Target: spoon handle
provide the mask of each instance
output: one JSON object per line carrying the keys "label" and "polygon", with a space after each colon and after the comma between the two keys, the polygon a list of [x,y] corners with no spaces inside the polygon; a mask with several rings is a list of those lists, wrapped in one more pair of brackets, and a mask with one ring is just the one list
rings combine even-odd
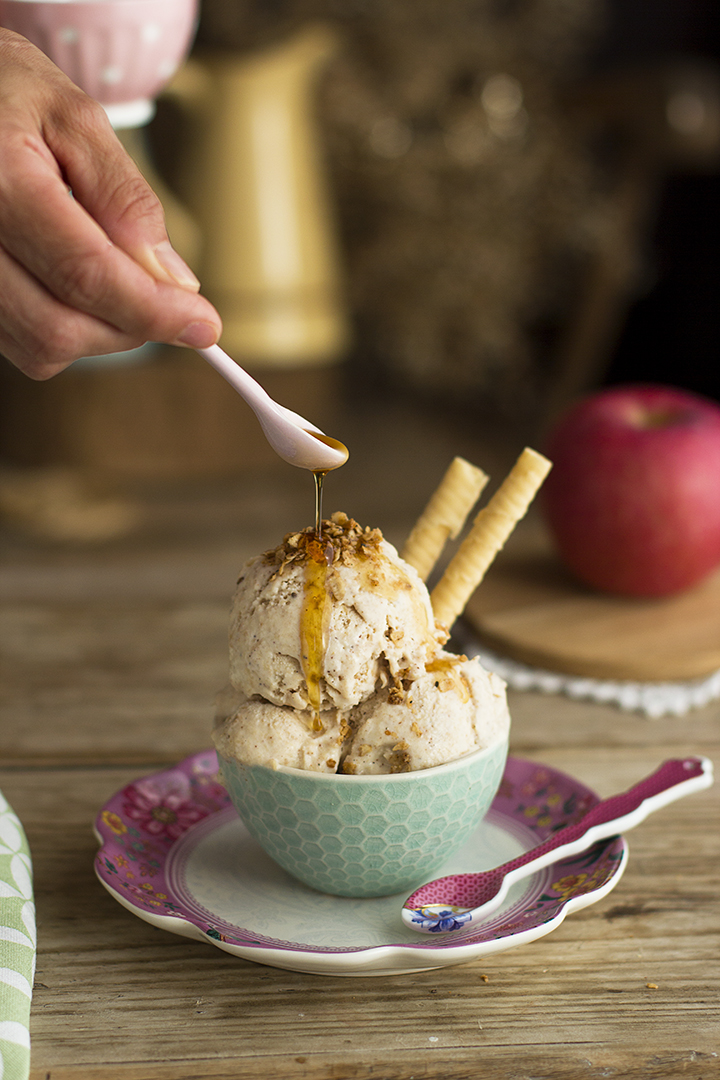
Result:
{"label": "spoon handle", "polygon": [[586,850],[596,842],[634,827],[656,810],[692,792],[708,787],[712,782],[712,764],[706,757],[667,760],[658,770],[625,792],[597,803],[578,821],[562,828],[535,847],[491,871],[471,874],[452,875],[429,882],[410,896],[404,905],[404,909],[415,909],[434,904],[447,904],[473,911],[473,920],[480,912],[485,916],[500,903],[513,883],[550,864]]}
{"label": "spoon handle", "polygon": [[264,428],[262,411],[269,409],[289,420],[293,424],[307,431],[323,434],[318,428],[303,417],[276,402],[252,376],[218,346],[214,345],[205,349],[196,350],[244,399],[257,415]]}
{"label": "spoon handle", "polygon": [[292,465],[315,472],[326,472],[340,467],[348,458],[347,448],[341,443],[327,437],[315,426],[296,413],[275,402],[259,383],[217,345],[196,350],[244,399],[254,412],[270,445],[281,458]]}
{"label": "spoon handle", "polygon": [[277,408],[276,404],[259,383],[216,344],[208,348],[196,350],[246,401],[256,413],[258,408]]}

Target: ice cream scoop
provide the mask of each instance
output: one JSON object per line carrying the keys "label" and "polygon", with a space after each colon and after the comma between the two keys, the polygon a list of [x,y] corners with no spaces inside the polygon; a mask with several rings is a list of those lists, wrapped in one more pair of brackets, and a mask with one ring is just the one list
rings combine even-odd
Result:
{"label": "ice cream scoop", "polygon": [[401,679],[417,679],[440,646],[426,587],[377,530],[364,529],[341,513],[323,523],[323,541],[321,545],[312,530],[288,535],[277,549],[249,560],[241,571],[232,605],[230,632],[230,681],[249,698],[256,695],[273,704],[304,710],[349,709],[370,697],[379,688]]}
{"label": "ice cream scoop", "polygon": [[510,721],[504,682],[475,660],[443,650],[448,632],[436,624],[426,585],[376,528],[363,527],[339,511],[322,522],[322,537],[312,528],[286,535],[279,546],[249,560],[241,570],[233,599],[229,631],[229,687],[220,695],[213,738],[221,755],[251,765],[281,766],[349,775],[395,773],[429,769],[507,739]]}
{"label": "ice cream scoop", "polygon": [[688,794],[709,787],[713,781],[712,763],[705,757],[668,760],[654,773],[625,792],[597,803],[578,821],[559,830],[533,849],[490,871],[452,875],[425,884],[407,899],[401,912],[404,923],[411,929],[424,933],[451,932],[460,929],[466,930],[484,919],[501,904],[511,885],[547,866],[584,851],[597,842],[635,827],[651,813]]}
{"label": "ice cream scoop", "polygon": [[268,441],[277,454],[289,464],[318,473],[328,472],[342,466],[348,458],[348,450],[342,443],[327,436],[307,420],[275,402],[260,385],[239,365],[216,344],[206,349],[197,349],[198,353],[241,395],[254,411]]}

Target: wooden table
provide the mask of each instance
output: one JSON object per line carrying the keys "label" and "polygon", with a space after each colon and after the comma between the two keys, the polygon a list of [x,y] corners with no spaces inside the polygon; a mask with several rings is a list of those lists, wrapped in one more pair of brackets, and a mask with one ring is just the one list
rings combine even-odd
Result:
{"label": "wooden table", "polygon": [[[238,568],[246,557],[310,519],[311,489],[307,477],[283,467],[222,483],[135,491],[144,518],[136,534],[100,547],[43,544],[6,528],[0,540],[5,695],[0,733],[0,787],[26,826],[34,860],[39,941],[32,1019],[32,1080],[200,1080],[222,1078],[322,1080],[624,1077],[708,1078],[720,1075],[718,1024],[718,786],[657,813],[631,834],[629,867],[613,893],[532,944],[465,965],[417,975],[356,978],[310,976],[262,966],[150,927],[117,904],[94,878],[92,823],[99,806],[124,783],[209,745],[213,693],[225,682],[227,604]],[[631,785],[668,757],[701,752],[720,762],[717,703],[682,718],[655,720],[561,697],[512,693],[512,752],[563,769],[606,795]],[[395,416],[388,407],[373,451],[362,438],[365,413],[355,411],[354,464],[328,484],[328,509],[343,508],[400,542],[454,452],[462,452],[500,478],[519,446],[491,444],[453,424],[421,430],[413,416]],[[382,473],[377,469],[378,444],[387,452]]]}

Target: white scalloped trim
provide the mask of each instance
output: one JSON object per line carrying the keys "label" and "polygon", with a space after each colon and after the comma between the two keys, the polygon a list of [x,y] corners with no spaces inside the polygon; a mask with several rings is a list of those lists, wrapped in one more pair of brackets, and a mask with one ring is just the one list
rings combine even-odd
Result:
{"label": "white scalloped trim", "polygon": [[512,689],[520,691],[536,690],[546,693],[561,693],[576,699],[613,704],[624,710],[640,712],[653,719],[669,715],[681,716],[720,697],[720,670],[705,679],[682,683],[669,682],[653,683],[602,680],[561,674],[531,667],[496,654],[482,647],[468,635],[462,639],[462,649],[468,656],[477,656],[484,667],[499,674]]}

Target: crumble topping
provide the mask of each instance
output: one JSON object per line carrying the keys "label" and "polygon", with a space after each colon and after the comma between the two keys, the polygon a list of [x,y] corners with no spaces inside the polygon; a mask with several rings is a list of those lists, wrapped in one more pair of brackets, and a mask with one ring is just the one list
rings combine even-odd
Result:
{"label": "crumble topping", "polygon": [[362,526],[342,512],[335,512],[331,518],[323,520],[320,539],[312,525],[301,531],[287,534],[280,545],[263,553],[262,559],[268,564],[277,567],[274,576],[281,575],[287,566],[299,560],[306,560],[310,557],[309,546],[322,544],[322,553],[328,565],[339,563],[349,566],[357,557],[369,559],[377,552],[383,537],[380,529]]}

